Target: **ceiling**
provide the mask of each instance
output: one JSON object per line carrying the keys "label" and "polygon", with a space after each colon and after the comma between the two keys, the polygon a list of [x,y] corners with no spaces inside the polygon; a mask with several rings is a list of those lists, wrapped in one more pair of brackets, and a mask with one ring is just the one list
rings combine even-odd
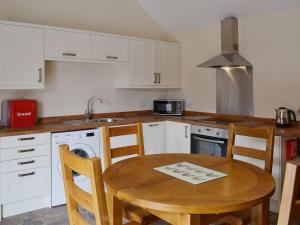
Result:
{"label": "ceiling", "polygon": [[209,24],[220,20],[229,16],[234,16],[238,18],[248,16],[259,14],[268,13],[276,11],[284,10],[296,7],[300,7],[300,0],[137,0],[142,6],[162,28],[171,33],[180,32]]}

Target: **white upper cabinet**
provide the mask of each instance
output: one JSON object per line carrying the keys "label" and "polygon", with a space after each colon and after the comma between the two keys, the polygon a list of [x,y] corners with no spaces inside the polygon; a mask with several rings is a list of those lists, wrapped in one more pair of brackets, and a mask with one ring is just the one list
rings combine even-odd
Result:
{"label": "white upper cabinet", "polygon": [[191,145],[191,126],[190,124],[175,122],[170,121],[166,121],[165,124],[165,152],[168,153],[190,153]]}
{"label": "white upper cabinet", "polygon": [[92,59],[104,61],[129,62],[129,40],[124,38],[119,38],[100,35],[92,35],[91,48],[91,53]]}
{"label": "white upper cabinet", "polygon": [[156,76],[157,68],[157,47],[156,42],[152,41],[146,41],[132,40],[130,43],[130,84],[135,85],[156,85],[158,81],[158,77]]}
{"label": "white upper cabinet", "polygon": [[44,41],[44,34],[43,29],[35,28],[0,24],[0,89],[34,89],[43,88],[44,84]]}
{"label": "white upper cabinet", "polygon": [[89,60],[91,56],[90,51],[90,35],[85,33],[73,32],[58,30],[51,30],[47,29],[46,32],[46,48],[45,53],[47,59],[60,60],[64,59],[67,60],[75,60],[77,61],[81,59],[84,60]]}
{"label": "white upper cabinet", "polygon": [[179,66],[179,47],[175,45],[171,44],[167,44],[162,43],[158,44],[158,56],[157,60],[158,66],[158,79],[159,85],[164,85],[168,86],[169,85],[174,86],[179,85],[180,81],[179,72],[180,67]]}
{"label": "white upper cabinet", "polygon": [[[120,87],[145,88],[178,88],[180,84],[179,69],[179,46],[175,44],[166,43],[162,42],[146,40],[130,40],[130,68],[128,72],[130,78],[126,80],[122,74],[122,77],[118,77],[118,82]],[[120,84],[119,80],[122,80],[121,84]]]}
{"label": "white upper cabinet", "polygon": [[30,24],[26,24],[4,21],[0,21],[0,89],[35,89],[44,87],[44,82],[45,60],[54,61],[67,61],[97,63],[113,63],[113,68],[110,75],[114,77],[115,81],[115,88],[180,88],[180,59],[180,46],[175,43],[164,42],[124,36],[120,36],[101,33],[76,30]]}
{"label": "white upper cabinet", "polygon": [[145,153],[146,155],[153,154],[160,154],[164,153],[165,143],[165,122],[154,122],[152,123],[144,123],[143,125],[144,145]]}

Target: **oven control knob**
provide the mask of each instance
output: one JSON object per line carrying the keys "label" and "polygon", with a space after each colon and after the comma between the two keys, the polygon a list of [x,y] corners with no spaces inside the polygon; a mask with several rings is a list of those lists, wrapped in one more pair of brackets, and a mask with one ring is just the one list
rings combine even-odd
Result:
{"label": "oven control knob", "polygon": [[201,133],[203,131],[201,129],[197,129],[199,130],[197,131]]}
{"label": "oven control knob", "polygon": [[220,134],[220,132],[216,132],[216,135],[219,136]]}

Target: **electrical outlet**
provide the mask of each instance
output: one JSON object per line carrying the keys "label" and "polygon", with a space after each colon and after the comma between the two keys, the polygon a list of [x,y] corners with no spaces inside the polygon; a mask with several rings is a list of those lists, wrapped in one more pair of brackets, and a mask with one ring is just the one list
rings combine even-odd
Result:
{"label": "electrical outlet", "polygon": [[138,107],[143,108],[147,106],[147,102],[145,101],[139,101],[138,103]]}
{"label": "electrical outlet", "polygon": [[192,102],[190,101],[186,101],[185,105],[186,105],[187,108],[191,108],[192,106]]}

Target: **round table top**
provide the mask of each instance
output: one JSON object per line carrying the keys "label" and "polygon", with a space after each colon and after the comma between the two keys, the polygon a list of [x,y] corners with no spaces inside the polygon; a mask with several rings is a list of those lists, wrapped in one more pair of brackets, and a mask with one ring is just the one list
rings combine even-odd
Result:
{"label": "round table top", "polygon": [[[271,197],[275,190],[275,182],[272,175],[262,169],[250,164],[235,160],[225,158],[191,154],[162,154],[160,155],[151,155],[127,159],[114,164],[105,171],[104,176],[104,180],[114,195],[121,200],[143,208],[167,212],[198,214],[211,214],[231,212],[248,208],[260,203]],[[157,171],[153,168],[181,162],[187,162],[228,174],[222,178],[195,185]]]}

